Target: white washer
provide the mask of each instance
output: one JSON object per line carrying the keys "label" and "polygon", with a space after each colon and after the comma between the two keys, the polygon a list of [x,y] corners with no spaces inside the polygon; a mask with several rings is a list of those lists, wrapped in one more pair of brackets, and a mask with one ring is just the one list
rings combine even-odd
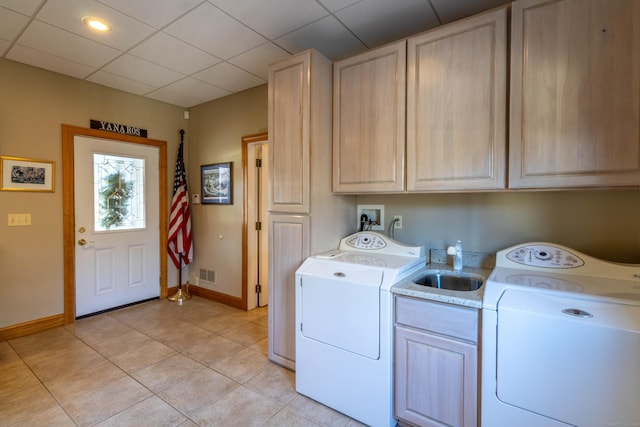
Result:
{"label": "white washer", "polygon": [[563,246],[547,243],[526,243],[497,252],[495,268],[485,284],[483,306],[481,425],[488,427],[551,427],[570,426],[591,427],[640,425],[640,265],[617,264],[596,259]]}
{"label": "white washer", "polygon": [[296,391],[370,426],[393,426],[397,423],[393,416],[393,339],[393,299],[390,290],[393,285],[426,265],[424,247],[404,245],[376,232],[360,232],[342,239],[338,250],[309,257],[296,272]]}

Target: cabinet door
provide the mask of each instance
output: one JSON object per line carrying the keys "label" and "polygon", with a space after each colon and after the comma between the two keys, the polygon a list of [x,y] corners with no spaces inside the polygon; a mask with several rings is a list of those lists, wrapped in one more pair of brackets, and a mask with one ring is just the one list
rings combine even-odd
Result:
{"label": "cabinet door", "polygon": [[295,369],[295,273],[304,260],[309,256],[309,216],[285,215],[269,214],[269,296],[268,319],[269,346],[268,351],[269,359],[290,369]]}
{"label": "cabinet door", "polygon": [[510,157],[509,186],[516,188],[626,186],[640,185],[640,2],[632,0],[522,0],[513,3],[512,24]]}
{"label": "cabinet door", "polygon": [[269,155],[270,160],[269,177],[269,211],[297,213],[309,213],[309,161],[310,147],[309,123],[310,107],[309,86],[311,55],[309,51],[273,65],[269,71],[269,130],[271,141]]}
{"label": "cabinet door", "polygon": [[503,8],[433,30],[408,40],[407,117],[407,191],[459,191],[477,189],[505,189],[506,163],[506,93],[507,9]]}
{"label": "cabinet door", "polygon": [[477,427],[477,391],[478,387],[477,374],[477,347],[471,344],[406,328],[395,327],[395,416],[419,426],[432,427],[457,426]]}
{"label": "cabinet door", "polygon": [[403,41],[334,63],[333,158],[333,191],[349,193],[384,192],[404,191],[405,125],[406,43]]}

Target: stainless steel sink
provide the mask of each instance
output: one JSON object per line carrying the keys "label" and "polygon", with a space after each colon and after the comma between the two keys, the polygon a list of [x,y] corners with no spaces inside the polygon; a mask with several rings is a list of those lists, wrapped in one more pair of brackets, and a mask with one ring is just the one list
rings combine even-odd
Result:
{"label": "stainless steel sink", "polygon": [[449,290],[462,291],[474,291],[479,289],[484,283],[484,279],[480,276],[472,275],[467,273],[447,272],[428,272],[413,279],[413,283],[420,285]]}

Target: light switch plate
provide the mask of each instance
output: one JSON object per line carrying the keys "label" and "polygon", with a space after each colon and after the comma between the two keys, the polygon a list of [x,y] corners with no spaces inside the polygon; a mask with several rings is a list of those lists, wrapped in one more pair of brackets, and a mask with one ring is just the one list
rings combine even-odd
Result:
{"label": "light switch plate", "polygon": [[8,214],[8,226],[30,226],[31,224],[31,216],[30,212],[25,214]]}

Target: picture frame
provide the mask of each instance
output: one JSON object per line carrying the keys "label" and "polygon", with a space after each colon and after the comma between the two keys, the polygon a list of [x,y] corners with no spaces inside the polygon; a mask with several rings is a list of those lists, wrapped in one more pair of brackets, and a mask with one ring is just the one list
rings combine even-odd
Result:
{"label": "picture frame", "polygon": [[220,163],[204,165],[201,166],[201,204],[232,204],[233,200],[232,196],[233,194],[233,162],[227,162],[225,163]]}
{"label": "picture frame", "polygon": [[42,192],[55,192],[55,162],[51,161],[5,156],[0,156],[0,191],[7,191]]}

